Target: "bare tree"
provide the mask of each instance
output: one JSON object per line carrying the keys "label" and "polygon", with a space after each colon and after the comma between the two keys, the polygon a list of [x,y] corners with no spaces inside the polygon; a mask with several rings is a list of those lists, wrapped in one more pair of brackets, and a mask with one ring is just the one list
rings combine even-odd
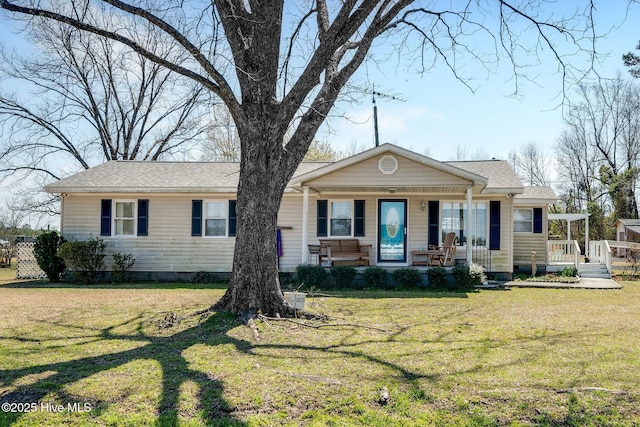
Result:
{"label": "bare tree", "polygon": [[609,196],[608,204],[602,206],[605,212],[611,212],[615,218],[638,218],[638,211],[635,190],[640,164],[640,93],[637,85],[624,79],[619,75],[616,79],[603,81],[599,84],[578,86],[578,100],[570,108],[566,123],[566,129],[558,143],[558,151],[561,174],[567,176],[576,188],[576,194],[582,194],[586,203],[592,202],[603,196],[603,188]]}
{"label": "bare tree", "polygon": [[200,160],[205,161],[211,161],[234,162],[240,161],[240,154],[241,150],[239,137],[232,118],[225,106],[216,106],[213,111],[213,118],[207,133],[207,140],[203,145]]}
{"label": "bare tree", "polygon": [[540,145],[532,141],[530,141],[521,146],[517,151],[512,152],[509,156],[516,172],[524,182],[531,186],[546,186],[550,185],[550,180],[548,166],[549,160],[545,155],[544,151]]}
{"label": "bare tree", "polygon": [[[552,55],[565,79],[581,78],[594,59],[593,3],[588,0],[574,16],[566,18],[551,12],[555,2],[525,1],[518,5],[501,0],[464,2],[460,5],[431,3],[427,5],[410,0],[352,0],[330,3],[323,0],[285,5],[284,1],[218,0],[183,7],[183,2],[168,0],[151,7],[150,3],[107,0],[91,2],[154,26],[183,47],[191,59],[180,63],[167,59],[150,47],[141,43],[136,35],[73,12],[79,6],[70,0],[57,8],[47,9],[38,1],[0,0],[1,7],[17,14],[45,17],[121,42],[147,58],[195,81],[219,97],[228,108],[235,122],[241,145],[241,159],[237,203],[237,233],[231,282],[227,292],[213,308],[252,316],[259,310],[266,314],[290,314],[279,287],[275,243],[276,218],[284,189],[307,151],[318,129],[328,115],[346,84],[365,59],[375,55],[374,43],[376,39],[425,71],[431,64],[442,63],[462,81],[469,84],[458,65],[464,56],[489,66],[505,55],[513,66],[515,88],[524,75],[523,68],[543,62],[543,49]],[[569,54],[574,62],[583,53],[587,66],[574,68],[566,60]],[[487,53],[478,48],[480,41],[488,47]],[[285,143],[285,135],[290,128],[293,136]]]}
{"label": "bare tree", "polygon": [[[232,118],[224,106],[218,106],[214,109],[213,120],[207,135],[207,140],[203,145],[201,151],[200,160],[205,161],[236,162],[240,161],[241,155],[241,149],[239,137]],[[342,157],[340,152],[334,149],[328,141],[322,141],[314,139],[310,145],[303,161],[332,162],[337,160]],[[285,134],[285,142],[291,138],[291,133]]]}
{"label": "bare tree", "polygon": [[[209,105],[203,102],[209,94],[202,86],[173,72],[116,41],[85,32],[53,20],[33,19],[28,28],[29,38],[39,55],[22,56],[7,49],[0,50],[0,75],[19,83],[20,93],[0,92],[0,179],[24,179],[30,176],[36,184],[60,178],[64,175],[110,160],[156,160],[169,157],[189,148],[204,131],[204,122]],[[180,61],[185,54],[177,50],[176,46],[161,42],[157,29],[140,29],[145,45],[157,45],[158,54],[173,61]],[[103,21],[111,18],[104,14]]]}
{"label": "bare tree", "polygon": [[472,151],[466,146],[460,144],[456,146],[455,157],[455,161],[460,161],[485,160],[489,158],[489,154],[481,147],[477,147]]}

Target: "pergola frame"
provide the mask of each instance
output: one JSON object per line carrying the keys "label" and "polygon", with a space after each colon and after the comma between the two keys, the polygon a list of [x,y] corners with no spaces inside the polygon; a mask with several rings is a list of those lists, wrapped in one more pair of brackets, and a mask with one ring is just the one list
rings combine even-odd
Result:
{"label": "pergola frame", "polygon": [[548,220],[567,220],[567,240],[571,240],[571,221],[581,220],[585,220],[585,256],[588,257],[589,255],[589,218],[590,214],[586,213],[563,213],[557,214],[550,213],[548,216]]}

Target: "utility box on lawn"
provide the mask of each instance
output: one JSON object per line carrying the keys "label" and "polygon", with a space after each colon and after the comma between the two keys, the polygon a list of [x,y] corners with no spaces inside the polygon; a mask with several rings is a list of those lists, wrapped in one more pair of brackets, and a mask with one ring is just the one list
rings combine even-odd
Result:
{"label": "utility box on lawn", "polygon": [[303,310],[305,305],[305,301],[306,295],[305,293],[297,292],[284,292],[284,298],[287,303],[297,310]]}

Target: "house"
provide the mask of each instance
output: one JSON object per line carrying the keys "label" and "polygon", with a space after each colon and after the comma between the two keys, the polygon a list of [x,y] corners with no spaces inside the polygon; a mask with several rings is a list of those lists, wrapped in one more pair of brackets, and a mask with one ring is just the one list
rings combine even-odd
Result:
{"label": "house", "polygon": [[616,229],[616,240],[620,242],[640,242],[640,219],[619,219],[613,224]]}
{"label": "house", "polygon": [[[508,162],[500,160],[441,162],[391,144],[384,144],[334,163],[301,163],[284,193],[278,218],[281,252],[279,260],[281,271],[292,271],[297,265],[309,262],[309,245],[318,245],[320,240],[354,238],[372,249],[368,264],[389,267],[413,265],[415,254],[431,245],[441,244],[446,233],[456,233],[456,263],[474,262],[482,264],[490,273],[507,275],[531,268],[531,251],[537,252],[538,272],[547,264],[547,207],[556,201],[555,193],[548,187],[525,187]],[[81,240],[100,235],[108,244],[107,251],[133,254],[136,260],[134,271],[142,278],[177,278],[196,271],[231,272],[236,229],[235,203],[239,163],[111,161],[48,185],[44,190],[61,195],[61,231],[66,238]]]}

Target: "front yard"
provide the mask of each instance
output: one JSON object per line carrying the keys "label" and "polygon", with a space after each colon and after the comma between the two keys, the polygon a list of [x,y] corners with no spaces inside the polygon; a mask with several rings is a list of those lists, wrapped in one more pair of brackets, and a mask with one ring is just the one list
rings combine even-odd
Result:
{"label": "front yard", "polygon": [[257,321],[259,337],[231,317],[217,313],[205,319],[191,317],[176,326],[162,329],[158,327],[171,311],[181,317],[205,308],[222,295],[223,290],[184,285],[65,287],[0,284],[0,403],[0,425],[319,425],[638,425],[640,421],[640,283],[628,282],[622,290],[522,289],[453,294],[422,292],[352,292],[307,299],[307,309],[331,316],[330,321]]}

